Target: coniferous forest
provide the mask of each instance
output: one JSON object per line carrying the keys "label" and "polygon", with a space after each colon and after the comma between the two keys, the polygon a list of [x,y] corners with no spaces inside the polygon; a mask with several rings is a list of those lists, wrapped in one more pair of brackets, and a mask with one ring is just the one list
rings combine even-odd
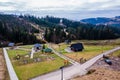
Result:
{"label": "coniferous forest", "polygon": [[[88,24],[77,21],[70,20],[63,18],[59,18],[53,17],[48,16],[40,18],[38,17],[27,15],[12,15],[0,14],[0,40],[2,41],[6,41],[18,43],[22,42],[22,43],[26,44],[30,44],[40,42],[42,41],[38,40],[34,34],[34,33],[38,33],[39,31],[29,24],[27,23],[32,23],[38,25],[39,25],[40,28],[44,30],[44,38],[49,42],[53,42],[57,43],[64,42],[64,41],[69,39],[70,40],[83,40],[81,39],[88,40],[96,40],[111,39],[115,39],[120,37],[120,27],[116,27],[105,25],[96,25]],[[62,21],[63,25],[60,25],[60,20],[62,19]]]}
{"label": "coniferous forest", "polygon": [[84,39],[91,40],[97,40],[112,39],[119,38],[120,36],[120,27],[115,27],[107,25],[97,25],[87,24],[76,21],[70,20],[63,18],[62,18],[64,26],[59,25],[60,21],[61,18],[51,17],[47,16],[44,18],[37,18],[33,16],[21,16],[23,19],[24,17],[24,19],[37,24],[41,26],[46,27],[45,32],[45,39],[50,42],[54,42],[58,43],[67,40],[65,39],[76,40],[80,40]]}
{"label": "coniferous forest", "polygon": [[39,42],[39,40],[37,40],[36,36],[33,35],[34,32],[38,30],[35,29],[24,21],[25,20],[20,20],[17,16],[11,15],[0,15],[0,42],[5,42],[5,41],[17,43],[30,44],[37,42]]}

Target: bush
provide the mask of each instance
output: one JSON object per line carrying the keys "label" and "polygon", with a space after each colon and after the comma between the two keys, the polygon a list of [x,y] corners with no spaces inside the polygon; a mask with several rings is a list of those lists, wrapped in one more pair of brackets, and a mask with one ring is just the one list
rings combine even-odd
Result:
{"label": "bush", "polygon": [[87,74],[91,74],[95,72],[97,70],[94,69],[92,69],[88,71]]}

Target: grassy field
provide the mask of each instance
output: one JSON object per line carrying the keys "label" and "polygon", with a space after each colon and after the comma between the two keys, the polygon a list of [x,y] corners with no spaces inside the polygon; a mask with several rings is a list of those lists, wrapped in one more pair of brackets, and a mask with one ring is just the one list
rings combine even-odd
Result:
{"label": "grassy field", "polygon": [[69,45],[64,43],[56,44],[51,44],[52,47],[57,51],[62,52],[62,54],[64,54],[66,56],[79,62],[80,61],[80,57],[81,58],[88,60],[95,56],[100,54],[115,47],[119,46],[120,42],[120,39],[116,39],[118,40],[78,40],[72,41],[72,43],[71,44],[81,42],[79,43],[83,43],[84,47],[84,50],[81,52],[73,52],[69,53],[64,50],[66,48],[70,46],[70,44]]}
{"label": "grassy field", "polygon": [[9,54],[9,56],[12,60],[13,58],[14,57],[19,54],[20,55],[24,55],[29,53],[29,51],[21,50],[7,50]]}
{"label": "grassy field", "polygon": [[112,56],[119,57],[120,57],[120,50],[116,51],[112,54]]}
{"label": "grassy field", "polygon": [[20,80],[27,80],[33,77],[43,74],[53,71],[59,69],[59,67],[63,65],[63,60],[62,59],[57,57],[56,60],[52,61],[48,61],[35,63],[25,65],[19,66],[14,65],[15,71],[16,71],[18,76]]}
{"label": "grassy field", "polygon": [[19,50],[8,50],[9,57],[10,57],[15,70],[20,80],[28,80],[29,79],[40,75],[43,74],[56,70],[58,70],[60,66],[63,66],[64,65],[63,61],[64,63],[64,60],[54,54],[48,54],[50,53],[46,54],[44,52],[44,55],[47,55],[45,56],[42,56],[43,54],[42,52],[35,53],[35,57],[33,58],[36,58],[36,56],[40,58],[42,58],[42,57],[46,59],[45,57],[50,57],[48,58],[52,57],[55,59],[53,60],[46,60],[39,62],[34,62],[34,61],[31,63],[20,65],[18,64],[18,60],[14,60],[13,58],[17,55],[15,54],[24,55],[29,53],[27,51]]}
{"label": "grassy field", "polygon": [[104,47],[91,45],[84,45],[84,49],[85,48],[82,52],[73,52],[65,54],[63,54],[79,62],[80,61],[80,57],[81,58],[88,60],[102,53],[103,52],[104,52],[113,48],[113,46],[106,46]]}
{"label": "grassy field", "polygon": [[[27,80],[29,79],[37,76],[43,74],[56,70],[58,70],[60,66],[63,66],[64,64],[64,60],[54,54],[47,54],[40,52],[34,54],[34,58],[40,57],[43,61],[39,62],[34,62],[34,61],[32,58],[31,61],[33,61],[27,64],[24,64],[20,65],[18,61],[13,59],[17,54],[21,55],[25,55],[27,54],[28,56],[29,52],[30,51],[18,50],[8,50],[8,53],[9,55],[15,70],[20,80]],[[100,41],[90,40],[92,41],[84,40],[80,41],[76,40],[77,41],[73,41],[71,44],[73,43],[82,42],[84,46],[84,50],[81,52],[73,52],[69,53],[64,50],[66,48],[70,46],[70,45],[64,43],[56,44],[50,44],[56,51],[60,52],[64,55],[70,57],[70,58],[75,60],[79,62],[81,57],[82,58],[88,60],[97,55],[101,54],[101,53],[111,49],[117,46],[119,46],[120,42],[119,40],[98,40]],[[29,45],[25,46],[20,47],[22,48],[28,49],[32,48],[32,45]],[[48,60],[46,59],[51,57],[55,58],[53,59],[55,60]],[[114,52],[117,54],[113,54],[117,56],[120,52],[120,51],[116,51],[118,52]],[[26,59],[29,60],[31,59]]]}
{"label": "grassy field", "polygon": [[28,49],[32,49],[33,45],[23,45],[25,46],[20,46],[20,48]]}
{"label": "grassy field", "polygon": [[54,49],[58,52],[62,52],[63,54],[66,53],[67,53],[64,49],[68,47],[69,46],[71,45],[69,45],[64,43],[56,44],[51,44],[53,43],[50,44],[53,49]]}

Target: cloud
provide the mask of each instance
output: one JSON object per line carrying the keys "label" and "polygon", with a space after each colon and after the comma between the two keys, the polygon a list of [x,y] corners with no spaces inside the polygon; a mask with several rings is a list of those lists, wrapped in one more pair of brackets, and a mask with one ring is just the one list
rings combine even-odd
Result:
{"label": "cloud", "polygon": [[0,6],[10,6],[15,4],[12,2],[0,2]]}
{"label": "cloud", "polygon": [[120,5],[120,0],[113,0],[115,1],[111,0],[0,0],[0,10],[4,9],[3,7],[7,6],[8,7],[12,7],[16,10],[38,10],[36,9],[41,10],[76,10],[74,9],[79,10],[84,10],[82,9],[89,10],[95,10],[102,9],[100,10],[109,9],[116,6]]}
{"label": "cloud", "polygon": [[13,10],[11,11],[16,10],[20,10],[24,9],[26,2],[23,0],[19,1],[21,0],[0,0],[0,11],[9,11]]}
{"label": "cloud", "polygon": [[[63,15],[63,13],[66,17],[68,13],[69,14],[71,15],[74,14],[79,14],[76,16],[83,15],[88,17],[90,13],[90,16],[95,14],[96,16],[103,15],[114,15],[109,13],[119,14],[120,12],[120,0],[0,0],[0,11],[1,11],[8,12],[6,11],[16,12],[16,11],[18,12],[31,13],[40,15],[38,14],[42,13],[47,15],[48,14],[52,15],[50,14],[57,15]],[[68,17],[70,17],[69,15]]]}

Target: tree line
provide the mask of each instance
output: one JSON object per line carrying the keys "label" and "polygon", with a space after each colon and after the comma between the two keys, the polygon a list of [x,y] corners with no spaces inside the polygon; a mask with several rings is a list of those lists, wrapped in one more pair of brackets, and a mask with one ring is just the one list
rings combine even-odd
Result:
{"label": "tree line", "polygon": [[42,42],[35,37],[37,36],[34,36],[34,34],[37,30],[30,25],[25,22],[24,20],[20,20],[17,16],[11,15],[5,15],[1,14],[3,15],[0,14],[0,42],[4,41],[9,42],[19,43],[28,44],[32,44],[38,42]]}
{"label": "tree line", "polygon": [[[51,42],[55,42],[57,43],[62,42],[68,39],[73,40],[79,40],[83,39],[90,40],[96,40],[111,39],[115,39],[120,37],[120,27],[115,27],[107,25],[95,25],[82,23],[78,21],[69,20],[64,18],[60,18],[52,17],[48,16],[40,18],[38,18],[34,16],[26,15],[28,16],[21,16],[25,19],[34,23],[38,24],[38,25],[46,27],[45,32],[45,36],[44,36],[47,41]],[[68,27],[64,27],[60,25],[59,26],[60,19],[64,20],[63,21],[63,24],[67,26]]]}
{"label": "tree line", "polygon": [[[18,16],[12,15],[0,15],[0,39],[5,41],[11,41],[16,43],[23,42],[25,44],[31,44],[33,43],[40,42],[42,41],[38,40],[34,34],[35,33],[40,31],[37,30],[33,27],[26,22],[28,22],[32,23],[37,24],[40,26],[44,27],[44,31],[45,31],[44,37],[48,42],[52,42],[56,43],[63,42],[66,40],[80,40],[84,39],[89,40],[98,40],[109,39],[113,39],[120,38],[120,27],[114,27],[106,25],[99,25],[85,24],[78,21],[69,20],[64,18],[59,18],[53,17],[48,16],[40,18],[38,17],[27,15],[22,15]],[[59,24],[61,19],[62,19],[63,22],[62,23],[66,26],[63,26]]]}

